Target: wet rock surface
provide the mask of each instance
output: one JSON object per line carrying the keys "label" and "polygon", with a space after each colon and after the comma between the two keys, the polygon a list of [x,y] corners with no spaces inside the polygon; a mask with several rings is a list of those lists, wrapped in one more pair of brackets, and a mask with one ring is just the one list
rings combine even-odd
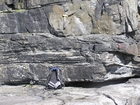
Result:
{"label": "wet rock surface", "polygon": [[31,85],[10,86],[5,86],[7,85],[0,86],[0,104],[3,105],[139,105],[140,103],[140,94],[139,96],[140,90],[140,79],[136,78],[134,78],[129,80],[125,83],[109,84],[99,84],[93,83],[87,84],[85,83],[78,87],[74,87],[68,86],[70,87],[64,87],[63,89],[53,90],[46,90],[44,86],[36,85],[31,86]]}

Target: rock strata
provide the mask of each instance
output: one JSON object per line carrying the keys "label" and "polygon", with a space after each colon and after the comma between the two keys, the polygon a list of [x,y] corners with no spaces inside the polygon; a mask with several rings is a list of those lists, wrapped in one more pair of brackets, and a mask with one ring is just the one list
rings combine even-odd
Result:
{"label": "rock strata", "polygon": [[68,82],[73,81],[91,81],[98,82],[115,79],[123,78],[128,77],[139,76],[139,53],[139,44],[136,44],[138,40],[134,40],[134,38],[128,37],[124,35],[109,35],[97,34],[84,36],[70,37],[61,37],[59,38],[51,34],[39,33],[30,34],[26,34],[22,33],[23,34],[0,34],[0,55],[2,56],[0,59],[0,72],[1,76],[0,81],[1,84],[7,84],[28,83],[31,81],[35,81],[40,84],[45,83],[46,78],[49,73],[49,68],[53,67],[57,67],[61,68],[64,80]]}
{"label": "rock strata", "polygon": [[0,25],[1,23],[0,32],[0,84],[18,84],[34,82],[38,84],[45,84],[45,81],[49,72],[49,68],[54,67],[58,67],[62,69],[63,78],[65,82],[86,81],[101,82],[105,81],[136,76],[139,76],[140,49],[139,34],[139,1],[135,0],[77,0],[79,1],[71,0],[18,0],[0,0]]}
{"label": "rock strata", "polygon": [[[133,78],[140,76],[140,4],[140,0],[0,0],[0,25],[1,23],[0,32],[0,105],[96,105],[140,105],[140,82],[139,78]],[[59,67],[62,71],[63,79],[67,86],[74,83],[74,85],[58,90],[46,90],[44,86],[51,67]],[[118,84],[115,84],[118,79],[122,82]],[[123,83],[124,79],[132,78]],[[84,85],[78,84],[78,82],[84,83]]]}

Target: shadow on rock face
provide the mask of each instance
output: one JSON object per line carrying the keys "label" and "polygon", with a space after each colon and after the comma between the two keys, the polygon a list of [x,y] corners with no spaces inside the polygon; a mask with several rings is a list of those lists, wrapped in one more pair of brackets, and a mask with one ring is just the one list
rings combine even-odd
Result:
{"label": "shadow on rock face", "polygon": [[125,78],[121,79],[113,80],[102,82],[69,82],[65,83],[65,86],[68,87],[76,87],[89,88],[99,88],[103,86],[112,85],[124,83],[126,83],[129,79],[134,78],[140,78],[138,77],[130,77],[132,78],[128,77],[130,78]]}

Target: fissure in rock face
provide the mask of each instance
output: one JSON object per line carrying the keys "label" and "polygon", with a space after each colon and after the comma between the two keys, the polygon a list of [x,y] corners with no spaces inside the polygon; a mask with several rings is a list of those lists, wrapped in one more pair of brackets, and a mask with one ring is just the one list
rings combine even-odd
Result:
{"label": "fissure in rock face", "polygon": [[84,81],[101,82],[105,81],[136,76],[139,76],[140,49],[139,34],[139,1],[135,0],[77,0],[79,1],[71,0],[16,0],[2,0],[0,3],[0,25],[1,23],[0,32],[0,84],[10,84],[29,83],[30,81],[34,81],[39,84],[44,84],[48,74],[49,74],[49,68],[54,67],[58,67],[62,69],[63,79],[67,82]]}

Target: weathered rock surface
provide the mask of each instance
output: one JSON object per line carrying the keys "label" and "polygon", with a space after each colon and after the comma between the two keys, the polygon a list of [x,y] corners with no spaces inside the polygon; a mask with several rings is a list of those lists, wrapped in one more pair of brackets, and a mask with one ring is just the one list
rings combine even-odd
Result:
{"label": "weathered rock surface", "polygon": [[64,87],[63,89],[57,90],[45,90],[45,87],[43,86],[39,86],[35,85],[31,86],[30,85],[12,86],[0,86],[0,104],[3,105],[139,105],[140,103],[140,94],[139,96],[140,90],[140,80],[138,79],[130,79],[127,83],[113,84],[104,85],[98,84],[98,85],[93,83],[89,84],[88,83],[89,87],[88,87],[85,82],[85,87]]}
{"label": "weathered rock surface", "polygon": [[138,44],[139,40],[135,40],[134,38],[123,35],[111,35],[97,34],[84,36],[70,37],[57,37],[53,35],[49,34],[41,33],[27,34],[24,33],[20,34],[0,34],[0,56],[1,54],[0,63],[0,83],[3,84],[29,83],[31,81],[35,81],[40,84],[44,84],[46,79],[49,72],[49,67],[58,67],[62,69],[63,76],[65,81],[91,81],[98,82],[115,79],[123,78],[128,77],[139,76],[139,68],[140,70],[139,61],[139,53],[140,49]]}
{"label": "weathered rock surface", "polygon": [[0,18],[0,25],[1,23],[0,32],[0,84],[9,84],[28,83],[33,80],[39,84],[44,84],[50,67],[60,67],[62,70],[64,78],[64,81],[93,81],[98,82],[135,76],[139,76],[139,64],[140,60],[139,56],[140,52],[139,31],[139,1],[135,0],[77,0],[79,1],[71,0],[22,0],[18,1],[14,0],[2,0],[0,3],[0,11],[1,9]]}
{"label": "weathered rock surface", "polygon": [[[140,79],[131,79],[126,83],[101,85],[84,83],[85,88],[68,87],[58,90],[46,91],[44,86],[28,85],[22,85],[25,84],[33,84],[44,85],[49,72],[49,68],[54,67],[58,67],[62,69],[63,78],[65,82],[85,82],[101,82],[105,84],[110,80],[121,80],[123,78],[128,78],[138,76],[140,76],[140,23],[140,0],[0,0],[0,58],[0,105],[67,105],[136,105],[140,104]],[[5,86],[8,85],[18,85],[23,84],[20,86]]]}
{"label": "weathered rock surface", "polygon": [[[18,2],[18,0],[15,3],[15,0],[7,0],[4,2],[5,0],[4,0],[0,2],[1,6],[5,7],[7,9],[1,10],[2,12],[0,15],[0,24],[2,24],[0,29],[0,33],[20,33],[31,32],[29,33],[36,32],[49,32],[55,35],[60,36],[69,36],[73,35],[75,36],[79,35],[96,34],[118,34],[135,32],[139,30],[139,20],[138,1],[136,0],[116,0],[118,1],[112,0],[77,0],[79,1],[69,0],[22,0]],[[24,10],[20,9],[19,7],[23,8]]]}

